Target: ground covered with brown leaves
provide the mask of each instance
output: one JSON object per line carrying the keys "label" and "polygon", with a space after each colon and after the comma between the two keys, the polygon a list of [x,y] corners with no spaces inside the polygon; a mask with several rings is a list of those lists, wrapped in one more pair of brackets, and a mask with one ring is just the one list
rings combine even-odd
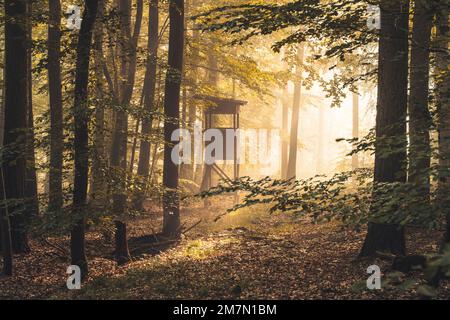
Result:
{"label": "ground covered with brown leaves", "polygon": [[[294,219],[288,214],[268,215],[263,208],[245,209],[227,216],[215,223],[214,219],[224,207],[204,207],[200,203],[182,212],[186,229],[201,219],[202,223],[187,233],[178,243],[143,245],[131,242],[130,248],[134,256],[134,262],[119,268],[112,259],[113,243],[112,238],[93,230],[87,234],[87,244],[90,272],[89,278],[80,290],[70,291],[66,288],[66,269],[69,264],[68,253],[68,238],[54,238],[32,243],[32,254],[15,256],[15,276],[0,279],[0,299],[418,299],[417,287],[423,282],[421,271],[408,275],[409,284],[407,289],[389,285],[378,291],[362,290],[358,284],[365,283],[367,267],[373,264],[379,265],[386,279],[390,271],[390,261],[380,259],[372,260],[355,260],[364,238],[364,231],[358,232],[346,230],[335,223],[316,225],[302,219]],[[411,228],[408,232],[408,249],[410,253],[435,252],[441,233]],[[131,222],[131,238],[153,233],[160,225],[160,214],[155,214]],[[450,299],[450,283],[444,282],[439,290],[438,299]]]}

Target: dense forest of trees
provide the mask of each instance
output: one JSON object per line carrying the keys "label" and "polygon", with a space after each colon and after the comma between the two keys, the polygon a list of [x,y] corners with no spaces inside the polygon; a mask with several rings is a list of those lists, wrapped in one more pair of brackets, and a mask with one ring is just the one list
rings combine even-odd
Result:
{"label": "dense forest of trees", "polygon": [[[449,0],[380,0],[380,29],[368,29],[367,1],[278,1],[138,0],[109,0],[61,1],[3,0],[2,4],[2,60],[3,76],[1,104],[0,235],[4,275],[13,276],[16,257],[33,254],[34,243],[56,237],[69,239],[70,264],[80,267],[83,279],[89,279],[87,232],[100,229],[113,234],[114,260],[120,266],[133,261],[129,231],[136,217],[145,217],[156,207],[161,208],[161,230],[149,230],[139,241],[156,238],[159,243],[178,242],[191,227],[182,221],[186,201],[198,202],[198,192],[205,198],[240,192],[242,201],[229,211],[266,204],[271,212],[289,212],[319,220],[339,220],[347,226],[367,229],[358,258],[374,258],[382,254],[397,257],[408,257],[406,230],[410,225],[446,231],[434,254],[444,255],[450,242],[450,135],[448,19]],[[280,152],[274,160],[280,162],[279,171],[262,180],[238,177],[237,181],[204,182],[212,169],[195,161],[195,145],[191,151],[192,163],[179,165],[173,161],[176,142],[185,139],[179,132],[182,128],[194,136],[195,126],[203,121],[204,111],[212,106],[200,99],[206,96],[226,98],[230,101],[246,97],[253,109],[246,115],[249,126],[271,128],[271,108],[279,102],[273,114],[280,115]],[[315,96],[318,87],[338,109],[350,97],[351,115],[348,119],[351,131],[346,142],[352,147],[341,158],[349,158],[348,170],[334,170],[325,175],[327,115],[325,98]],[[312,104],[320,121],[315,131],[317,142],[303,141],[302,112]],[[374,127],[365,136],[361,119],[370,90],[376,91]],[[305,145],[317,148],[315,163],[316,178],[302,179],[307,168],[301,166]],[[434,271],[443,279],[448,265],[442,264]],[[68,5],[75,5],[77,9],[64,15]],[[268,42],[273,59],[263,50]],[[66,19],[81,25],[69,28]],[[217,187],[201,191],[204,185]],[[213,120],[216,126],[225,119]]]}

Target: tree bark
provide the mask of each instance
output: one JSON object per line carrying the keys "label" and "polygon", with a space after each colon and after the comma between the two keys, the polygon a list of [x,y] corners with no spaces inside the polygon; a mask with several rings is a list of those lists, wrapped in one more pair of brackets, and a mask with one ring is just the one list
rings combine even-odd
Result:
{"label": "tree bark", "polygon": [[113,209],[116,219],[115,223],[116,227],[115,246],[116,260],[119,265],[127,263],[131,258],[128,247],[126,231],[126,226],[123,220],[127,210],[127,196],[126,192],[127,166],[128,132],[128,108],[131,102],[134,87],[136,71],[137,47],[141,26],[143,11],[143,0],[137,0],[137,6],[136,19],[133,33],[131,33],[131,0],[119,0],[120,24],[121,33],[119,45],[121,56],[121,74],[122,82],[121,87],[120,108],[116,113],[116,120],[113,138],[113,147],[111,151],[111,165],[117,173],[117,181],[114,187],[113,198]]}
{"label": "tree bark", "polygon": [[304,58],[304,45],[300,44],[298,48],[298,53],[296,71],[296,78],[294,89],[294,98],[290,132],[290,140],[289,157],[287,173],[287,179],[296,179],[297,159],[298,141],[299,119],[301,105],[302,91],[302,66]]}
{"label": "tree bark", "polygon": [[49,178],[49,211],[60,211],[63,205],[62,177],[63,163],[63,119],[61,77],[60,53],[61,39],[61,5],[60,0],[49,0],[48,44],[48,79],[50,103],[50,169]]}
{"label": "tree bark", "polygon": [[98,0],[85,0],[85,7],[78,39],[76,64],[74,110],[75,130],[74,147],[75,169],[73,199],[73,212],[75,223],[71,231],[71,263],[80,267],[83,279],[88,275],[88,266],[85,251],[85,213],[87,201],[88,173],[88,119],[89,115],[88,110],[88,89],[90,58],[93,30],[98,8]]}
{"label": "tree bark", "polygon": [[318,175],[323,174],[324,172],[324,163],[325,131],[325,111],[324,107],[319,105],[318,108],[319,115],[318,136],[317,151],[317,155],[316,170]]}
{"label": "tree bark", "polygon": [[[353,139],[359,139],[359,97],[358,93],[353,93],[352,95],[353,101],[352,108],[353,106],[352,117],[352,133]],[[357,170],[359,167],[359,158],[358,154],[353,154],[352,157],[352,170]]]}
{"label": "tree bark", "polygon": [[444,237],[444,243],[449,244],[450,242],[450,146],[450,108],[449,97],[450,85],[449,81],[450,77],[450,72],[448,68],[449,55],[448,52],[449,30],[448,19],[449,14],[448,9],[448,0],[440,0],[436,22],[436,27],[437,33],[435,42],[438,48],[436,56],[436,65],[434,75],[436,100],[438,117],[439,151],[438,174],[438,189],[437,191],[439,208],[446,218],[446,231]]}
{"label": "tree bark", "polygon": [[289,113],[288,98],[287,100],[288,93],[287,87],[283,90],[282,105],[282,131],[281,154],[281,179],[287,179],[288,156],[289,146],[289,128],[288,119]]}
{"label": "tree bark", "polygon": [[[187,165],[187,169],[186,170],[189,174],[189,179],[195,182],[196,171],[195,154],[195,145],[193,140],[194,134],[194,129],[197,118],[197,107],[195,102],[191,100],[189,101],[188,114],[189,128],[191,135],[191,164]],[[191,53],[190,57],[191,61],[199,61],[200,57],[200,51],[198,46],[199,38],[200,34],[198,25],[194,22],[192,26],[192,46]],[[191,90],[193,91],[192,94],[196,92],[198,84],[198,68],[195,64],[190,68],[192,85]],[[193,0],[190,2],[191,10],[195,10],[195,9],[198,4],[196,0]]]}
{"label": "tree bark", "polygon": [[[37,217],[39,214],[39,204],[37,184],[36,162],[35,151],[34,113],[33,110],[33,90],[32,67],[32,46],[28,45],[27,55],[28,71],[27,69],[28,77],[28,107],[27,140],[26,179],[25,191],[26,203],[26,211],[29,217]],[[33,13],[32,8],[32,1],[27,2],[29,17],[27,22],[28,34],[28,43],[32,44],[32,29],[33,27],[32,18]]]}
{"label": "tree bark", "polygon": [[[0,246],[2,250],[3,262],[3,275],[9,276],[13,276],[13,259],[12,244],[11,235],[10,220],[9,215],[8,208],[6,204],[6,194],[4,186],[5,186],[3,174],[3,167],[0,167],[0,196],[2,203],[0,209]],[[4,125],[4,90],[2,89],[1,103],[0,108],[0,145],[3,149]],[[0,154],[0,160],[3,161],[3,150]]]}
{"label": "tree bark", "polygon": [[8,204],[8,211],[10,215],[12,244],[14,252],[28,252],[29,250],[26,228],[26,222],[28,214],[25,209],[26,185],[27,168],[26,163],[28,151],[27,134],[30,91],[28,51],[29,26],[27,22],[29,6],[28,1],[8,0],[5,3],[5,61],[4,65],[5,79],[5,131],[3,144],[6,150],[3,156],[3,169],[6,197],[7,201],[14,201]]}
{"label": "tree bark", "polygon": [[150,136],[152,129],[152,112],[154,112],[156,86],[157,66],[159,39],[158,40],[159,26],[159,0],[151,0],[149,7],[148,39],[147,48],[148,52],[147,56],[146,71],[144,82],[144,115],[142,121],[142,138],[140,145],[138,168],[137,173],[144,181],[144,194],[138,194],[136,198],[135,207],[138,210],[143,210],[142,205],[149,180],[150,160],[151,147],[150,142]]}
{"label": "tree bark", "polygon": [[432,122],[428,104],[429,94],[430,49],[431,39],[431,32],[433,24],[433,11],[430,7],[430,3],[426,3],[422,0],[415,0],[412,37],[410,72],[409,122],[409,136],[410,140],[409,159],[408,180],[417,186],[420,195],[424,197],[424,202],[430,203],[430,175],[431,157],[430,130]]}
{"label": "tree bark", "polygon": [[164,111],[165,118],[164,121],[164,157],[163,180],[164,193],[163,200],[164,213],[163,226],[163,234],[167,236],[177,235],[180,227],[179,197],[178,190],[178,165],[172,161],[171,156],[173,148],[173,144],[171,140],[172,133],[180,127],[179,122],[180,118],[179,113],[181,80],[183,67],[184,35],[184,0],[169,0],[170,29],[169,34],[169,46],[168,67],[165,86]]}
{"label": "tree bark", "polygon": [[96,88],[97,103],[95,107],[95,119],[94,142],[94,155],[92,161],[92,174],[91,193],[90,206],[96,210],[104,210],[107,203],[107,190],[105,173],[105,169],[107,165],[106,146],[105,131],[106,133],[105,118],[105,106],[101,104],[104,100],[105,96],[104,91],[104,85],[102,69],[104,59],[103,54],[103,41],[104,27],[103,23],[105,4],[104,0],[99,0],[97,18],[95,29],[93,34],[94,42],[93,46],[94,52],[94,60],[95,64],[94,68]]}
{"label": "tree bark", "polygon": [[[402,0],[382,0],[381,5],[381,27],[379,45],[378,95],[376,125],[376,141],[374,183],[406,182],[406,124],[407,102],[408,68],[408,22],[409,2]],[[367,235],[360,255],[361,257],[374,255],[377,251],[385,251],[401,255],[405,254],[404,228],[396,225],[381,224],[370,221]],[[386,138],[393,141],[392,145],[386,146]],[[395,150],[386,155],[387,146]],[[372,205],[372,210],[376,216],[377,208]],[[372,197],[377,198],[376,186]]]}
{"label": "tree bark", "polygon": [[[8,212],[8,208],[5,202],[4,202],[0,209],[0,227],[1,241],[0,245],[2,249],[3,263],[3,275],[9,276],[13,276],[13,259],[12,242],[11,235],[10,220]],[[0,189],[2,202],[6,200],[6,195],[5,191],[4,186],[3,168],[0,168]]]}

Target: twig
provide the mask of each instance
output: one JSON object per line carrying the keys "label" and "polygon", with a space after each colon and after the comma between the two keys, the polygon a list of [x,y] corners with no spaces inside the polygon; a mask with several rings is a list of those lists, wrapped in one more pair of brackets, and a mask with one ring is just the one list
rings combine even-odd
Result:
{"label": "twig", "polygon": [[41,241],[42,242],[46,245],[47,245],[55,249],[61,253],[59,254],[62,254],[66,256],[66,258],[69,253],[68,254],[67,250],[60,246],[56,244],[51,243],[50,241],[44,238],[42,238]]}
{"label": "twig", "polygon": [[182,234],[186,234],[187,233],[191,230],[193,229],[200,224],[203,220],[204,219],[200,219],[199,221],[187,229],[182,232]]}

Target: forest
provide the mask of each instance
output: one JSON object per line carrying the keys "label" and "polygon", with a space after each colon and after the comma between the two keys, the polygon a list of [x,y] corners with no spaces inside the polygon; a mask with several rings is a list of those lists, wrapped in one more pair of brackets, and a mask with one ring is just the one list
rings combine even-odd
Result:
{"label": "forest", "polygon": [[450,203],[449,0],[0,0],[0,68],[0,270],[0,300],[450,300]]}

